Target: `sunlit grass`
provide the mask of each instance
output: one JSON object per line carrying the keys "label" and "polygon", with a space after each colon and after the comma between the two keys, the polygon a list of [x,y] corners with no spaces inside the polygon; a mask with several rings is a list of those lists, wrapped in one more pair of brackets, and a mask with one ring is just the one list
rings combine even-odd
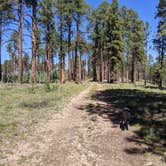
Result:
{"label": "sunlit grass", "polygon": [[45,87],[46,86],[41,84],[33,85],[4,85],[4,84],[0,86],[0,141],[4,140],[7,138],[12,138],[13,135],[23,135],[34,126],[32,125],[42,121],[46,121],[50,118],[57,112],[61,111],[67,101],[73,96],[77,95],[81,91],[86,88],[87,85],[77,85],[73,83],[68,83],[64,85],[50,84],[50,91],[48,92]]}
{"label": "sunlit grass", "polygon": [[144,82],[137,82],[136,84],[128,83],[121,83],[115,84],[117,83],[111,84],[105,84],[104,86],[107,90],[107,88],[114,89],[136,89],[141,90],[147,92],[165,93],[164,94],[166,93],[166,89],[160,90],[162,89],[159,89],[157,85],[154,85],[149,83],[148,82],[146,86],[144,86]]}

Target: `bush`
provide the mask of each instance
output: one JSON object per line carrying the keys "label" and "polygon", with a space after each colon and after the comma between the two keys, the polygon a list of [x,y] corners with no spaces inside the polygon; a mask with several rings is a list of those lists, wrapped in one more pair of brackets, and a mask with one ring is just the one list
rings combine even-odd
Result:
{"label": "bush", "polygon": [[51,91],[51,87],[49,83],[47,82],[45,82],[44,87],[45,92],[47,92],[47,93]]}
{"label": "bush", "polygon": [[51,86],[52,85],[47,82],[45,82],[44,87],[45,92],[47,92],[47,93],[52,91],[56,91],[59,87],[59,83],[58,85],[57,83]]}

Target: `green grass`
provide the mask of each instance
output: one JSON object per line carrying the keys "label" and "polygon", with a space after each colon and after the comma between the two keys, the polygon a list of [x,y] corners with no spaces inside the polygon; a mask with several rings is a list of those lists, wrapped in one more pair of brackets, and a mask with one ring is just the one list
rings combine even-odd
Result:
{"label": "green grass", "polygon": [[28,133],[28,131],[33,129],[33,125],[40,122],[44,122],[51,118],[53,114],[57,113],[57,112],[61,111],[64,105],[71,97],[76,95],[86,87],[86,85],[76,85],[73,83],[68,83],[64,85],[50,84],[49,87],[49,91],[46,85],[41,84],[32,86],[27,84],[23,85],[7,85],[1,84],[0,87],[0,145],[5,141],[9,139],[13,139],[15,136],[24,138]]}

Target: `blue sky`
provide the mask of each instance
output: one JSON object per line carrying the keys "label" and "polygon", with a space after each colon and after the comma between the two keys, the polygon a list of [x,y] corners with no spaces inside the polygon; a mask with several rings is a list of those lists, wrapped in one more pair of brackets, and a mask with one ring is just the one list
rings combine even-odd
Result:
{"label": "blue sky", "polygon": [[[156,11],[157,11],[156,7],[158,4],[159,0],[119,0],[119,5],[121,6],[125,5],[128,8],[134,9],[138,14],[140,18],[141,19],[146,22],[147,20],[150,24],[151,33],[150,37],[151,43],[150,41],[149,46],[152,46],[152,39],[155,38],[156,28],[157,30],[157,25],[158,23],[156,19],[154,19]],[[96,8],[102,1],[103,0],[86,0],[92,7]],[[6,47],[3,43],[2,52],[2,62],[4,62],[4,60],[9,58],[8,54],[6,51]],[[30,46],[30,38],[25,38],[24,43],[24,50],[29,52],[30,53],[32,52],[28,49]],[[148,54],[150,54],[154,56],[154,59],[157,55],[157,52],[152,48],[148,50]],[[107,0],[107,2],[112,2],[112,0]],[[25,33],[27,33],[26,31]]]}

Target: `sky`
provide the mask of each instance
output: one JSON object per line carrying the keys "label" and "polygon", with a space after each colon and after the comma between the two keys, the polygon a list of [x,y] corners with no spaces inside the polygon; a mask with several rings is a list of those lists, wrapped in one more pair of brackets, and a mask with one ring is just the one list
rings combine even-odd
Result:
{"label": "sky", "polygon": [[[150,24],[150,32],[151,30],[149,46],[152,46],[152,41],[155,37],[155,35],[157,28],[158,21],[154,18],[157,11],[156,5],[157,6],[159,2],[159,0],[119,0],[119,5],[121,6],[125,5],[127,8],[135,10],[138,14],[141,20],[145,21],[144,22],[148,21]],[[100,4],[103,1],[101,0],[87,0],[85,1],[93,7],[93,8],[97,8]],[[9,58],[9,56],[6,50],[6,48],[5,44],[3,44],[2,49],[2,62],[3,64],[4,60]],[[150,54],[154,56],[154,60],[157,56],[157,52],[152,48],[149,48],[148,50],[148,54]],[[26,42],[24,39],[24,46],[23,44],[24,49],[26,49],[30,47],[31,46],[27,46],[30,44],[30,38],[26,38]],[[24,50],[27,51],[30,53],[31,53],[30,48],[29,50]],[[107,0],[107,2],[112,2],[112,0]]]}

